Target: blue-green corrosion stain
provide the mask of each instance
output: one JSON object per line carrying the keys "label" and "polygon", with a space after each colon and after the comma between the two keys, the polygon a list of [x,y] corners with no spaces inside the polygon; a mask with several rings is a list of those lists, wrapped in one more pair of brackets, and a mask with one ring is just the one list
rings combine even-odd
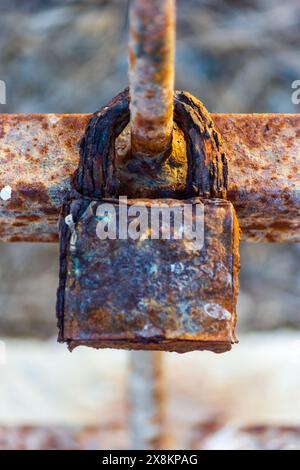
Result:
{"label": "blue-green corrosion stain", "polygon": [[77,280],[80,277],[81,271],[79,267],[80,266],[79,259],[76,257],[75,256],[73,260],[74,270],[74,274]]}

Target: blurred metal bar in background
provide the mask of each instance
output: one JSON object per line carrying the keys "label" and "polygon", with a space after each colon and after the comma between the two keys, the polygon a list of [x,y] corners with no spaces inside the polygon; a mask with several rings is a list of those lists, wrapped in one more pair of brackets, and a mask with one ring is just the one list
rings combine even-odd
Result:
{"label": "blurred metal bar in background", "polygon": [[172,147],[173,113],[175,32],[175,0],[132,0],[130,4],[129,17],[129,79],[131,99],[130,107],[131,115],[131,144],[132,154],[137,157],[142,156],[164,156],[170,154]]}
{"label": "blurred metal bar in background", "polygon": [[133,449],[163,449],[165,444],[164,429],[164,414],[163,410],[165,400],[163,382],[162,353],[150,351],[139,351],[130,353],[130,376],[128,381],[129,387],[128,393],[130,409],[130,415],[132,434],[132,441]]}
{"label": "blurred metal bar in background", "polygon": [[[246,241],[263,242],[300,242],[300,115],[260,114],[216,114],[211,116],[222,136],[229,162],[228,175],[228,199],[234,204],[242,231],[242,239]],[[70,186],[70,177],[77,167],[78,161],[78,142],[83,134],[90,115],[66,115],[50,114],[46,115],[0,114],[0,241],[11,241],[56,242],[58,238],[57,217],[66,191]]]}

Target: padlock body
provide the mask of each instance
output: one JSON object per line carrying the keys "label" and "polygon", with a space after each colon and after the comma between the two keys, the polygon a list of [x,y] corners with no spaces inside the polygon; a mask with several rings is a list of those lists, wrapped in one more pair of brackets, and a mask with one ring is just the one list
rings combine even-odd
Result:
{"label": "padlock body", "polygon": [[[174,351],[181,352],[206,349],[218,352],[228,351],[236,340],[235,333],[239,262],[238,247],[239,232],[234,209],[230,202],[220,199],[207,199],[195,198],[187,200],[164,199],[160,200],[128,200],[127,202],[92,200],[78,198],[65,205],[61,227],[61,252],[60,285],[58,292],[57,312],[60,329],[60,340],[68,342],[71,349],[79,345],[85,345],[100,348],[115,348]],[[154,218],[150,211],[162,205],[170,209],[170,214],[182,213],[181,221],[188,222],[196,234],[192,240],[190,231],[188,239],[174,214],[170,216],[170,231],[162,225],[153,235]],[[75,225],[72,246],[70,228],[64,223],[64,216],[73,215]],[[148,212],[148,224],[138,225],[138,217],[145,214],[145,208]],[[103,203],[112,205],[113,211],[103,212]],[[115,225],[109,225],[110,219],[116,213]],[[141,208],[129,216],[130,208]],[[185,220],[184,209],[190,207]],[[127,219],[120,221],[127,210]]]}

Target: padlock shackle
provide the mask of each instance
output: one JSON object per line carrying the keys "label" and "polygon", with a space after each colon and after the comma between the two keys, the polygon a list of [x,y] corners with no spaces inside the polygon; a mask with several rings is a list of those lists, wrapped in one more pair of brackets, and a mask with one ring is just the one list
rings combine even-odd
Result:
{"label": "padlock shackle", "polygon": [[134,157],[140,157],[169,156],[172,150],[173,114],[173,104],[175,65],[175,0],[131,0],[129,8],[129,80],[131,99],[130,108],[131,152]]}
{"label": "padlock shackle", "polygon": [[[226,198],[227,180],[227,166],[225,154],[223,151],[220,137],[213,125],[210,115],[201,102],[188,93],[182,92],[176,92],[173,99],[174,109],[174,120],[183,132],[187,148],[188,167],[185,197],[201,196],[206,198],[213,197]],[[118,174],[115,163],[116,156],[115,145],[116,139],[129,122],[130,117],[129,104],[130,100],[128,87],[107,105],[93,115],[89,122],[80,144],[80,158],[79,165],[72,179],[73,188],[82,195],[94,198],[104,198],[117,197],[119,185]]]}

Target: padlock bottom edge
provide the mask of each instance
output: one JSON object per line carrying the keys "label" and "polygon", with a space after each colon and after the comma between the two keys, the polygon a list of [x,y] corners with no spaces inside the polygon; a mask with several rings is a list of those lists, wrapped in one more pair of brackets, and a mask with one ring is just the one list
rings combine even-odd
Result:
{"label": "padlock bottom edge", "polygon": [[114,349],[137,350],[160,351],[183,353],[195,351],[210,351],[216,353],[223,353],[232,350],[232,343],[220,341],[207,341],[169,340],[160,341],[159,343],[153,342],[147,342],[115,340],[94,341],[92,340],[87,341],[77,340],[67,340],[69,350],[72,351],[79,346],[83,346],[92,347],[96,349]]}

